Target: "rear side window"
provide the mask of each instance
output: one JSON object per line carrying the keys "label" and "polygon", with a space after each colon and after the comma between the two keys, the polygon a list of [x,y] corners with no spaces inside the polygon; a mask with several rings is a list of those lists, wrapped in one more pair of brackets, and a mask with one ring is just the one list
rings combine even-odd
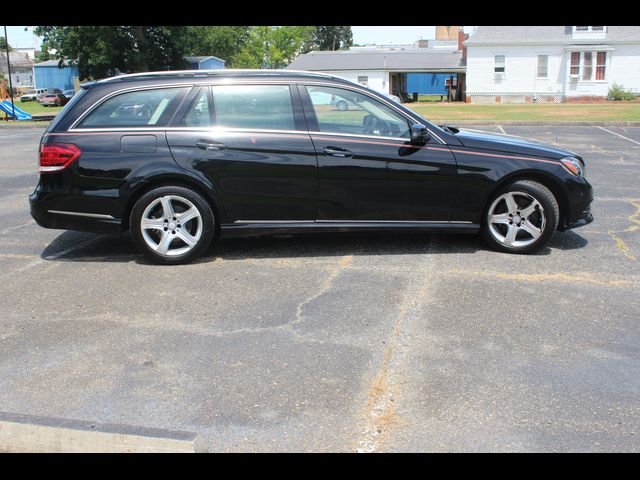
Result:
{"label": "rear side window", "polygon": [[90,113],[80,124],[78,128],[142,127],[149,126],[163,126],[167,124],[173,112],[184,96],[191,89],[188,87],[181,87],[134,91],[117,95],[105,101]]}
{"label": "rear side window", "polygon": [[212,87],[216,126],[235,128],[282,130],[295,130],[295,121],[292,100],[289,86],[285,85],[225,85]]}

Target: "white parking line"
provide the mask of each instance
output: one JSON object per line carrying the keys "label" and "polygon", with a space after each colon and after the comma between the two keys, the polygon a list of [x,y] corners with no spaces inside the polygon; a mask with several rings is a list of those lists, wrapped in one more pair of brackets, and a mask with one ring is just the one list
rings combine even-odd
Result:
{"label": "white parking line", "polygon": [[598,128],[602,130],[622,138],[638,145],[640,145],[640,142],[634,140],[617,133],[604,128],[600,126],[596,126],[596,128]]}

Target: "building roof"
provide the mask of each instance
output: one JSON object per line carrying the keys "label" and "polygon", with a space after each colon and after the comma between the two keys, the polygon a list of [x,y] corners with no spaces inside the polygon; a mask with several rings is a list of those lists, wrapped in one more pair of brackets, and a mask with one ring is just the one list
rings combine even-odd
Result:
{"label": "building roof", "polygon": [[[50,60],[41,62],[35,64],[34,67],[58,67],[60,59],[52,59],[54,60]],[[63,62],[63,67],[71,67],[66,59]]]}
{"label": "building roof", "polygon": [[[13,52],[9,52],[9,58],[12,68],[31,68],[34,63],[32,59],[25,53],[12,51]],[[2,52],[0,55],[0,67],[3,71],[6,70],[7,60],[6,53]]]}
{"label": "building roof", "polygon": [[595,41],[599,43],[632,42],[640,42],[640,26],[607,26],[606,38],[592,39],[572,39],[572,26],[479,26],[464,44],[466,45],[499,44],[511,43],[518,44],[535,43],[564,44],[591,43]]}
{"label": "building roof", "polygon": [[186,56],[182,58],[189,63],[201,63],[201,62],[206,60],[211,59],[217,60],[224,63],[226,61],[224,60],[214,56]]}
{"label": "building roof", "polygon": [[376,70],[389,71],[441,71],[445,72],[458,71],[464,71],[465,67],[461,65],[461,51],[443,51],[424,48],[412,50],[394,51],[315,51],[298,56],[286,69],[321,71]]}

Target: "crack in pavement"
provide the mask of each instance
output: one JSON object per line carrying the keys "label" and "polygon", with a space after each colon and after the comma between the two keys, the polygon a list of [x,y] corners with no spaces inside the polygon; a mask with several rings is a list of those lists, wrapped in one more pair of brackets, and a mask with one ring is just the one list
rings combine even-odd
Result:
{"label": "crack in pavement", "polygon": [[[405,421],[396,413],[396,405],[401,393],[401,385],[407,383],[401,380],[408,349],[411,343],[411,337],[407,323],[414,317],[421,313],[433,276],[432,259],[428,251],[424,253],[428,263],[425,267],[418,269],[420,275],[416,282],[406,288],[391,334],[387,340],[380,367],[372,381],[368,384],[367,395],[367,402],[364,408],[361,435],[357,443],[356,452],[361,453],[370,453],[382,450],[393,428],[402,425]],[[427,250],[431,250],[431,238]]]}

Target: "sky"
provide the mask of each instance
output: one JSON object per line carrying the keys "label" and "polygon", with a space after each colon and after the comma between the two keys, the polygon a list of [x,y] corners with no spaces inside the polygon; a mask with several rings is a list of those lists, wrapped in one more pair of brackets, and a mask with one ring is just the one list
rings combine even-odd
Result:
{"label": "sky", "polygon": [[[372,43],[383,44],[388,44],[392,43],[399,44],[413,43],[420,39],[435,39],[435,26],[352,26],[353,40],[354,44],[368,44]],[[470,26],[464,26],[465,33],[471,33],[474,27]]]}
{"label": "sky", "polygon": [[[354,43],[359,44],[369,44],[373,43],[384,44],[397,43],[395,44],[412,43],[419,39],[435,39],[435,26],[352,26],[353,38]],[[32,34],[33,27],[17,26],[7,26],[7,35],[9,39],[9,43],[13,48],[28,47],[33,47],[37,37]],[[469,34],[474,27],[464,26],[464,31]],[[0,28],[0,36],[4,36],[4,31]]]}
{"label": "sky", "polygon": [[[14,48],[35,47],[34,43],[37,41],[33,34],[33,26],[7,26],[7,34],[9,45]],[[4,36],[4,29],[0,27],[0,36]],[[24,31],[26,27],[28,31]],[[38,40],[38,47],[40,43]]]}

